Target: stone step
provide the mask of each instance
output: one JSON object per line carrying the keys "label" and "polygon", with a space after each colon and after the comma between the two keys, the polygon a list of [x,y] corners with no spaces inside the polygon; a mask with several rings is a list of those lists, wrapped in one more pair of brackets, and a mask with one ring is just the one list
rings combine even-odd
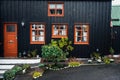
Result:
{"label": "stone step", "polygon": [[3,74],[0,74],[0,80],[2,80],[3,76]]}
{"label": "stone step", "polygon": [[3,73],[4,75],[5,71],[7,71],[7,69],[5,70],[0,70],[0,79],[3,78]]}
{"label": "stone step", "polygon": [[0,58],[0,78],[3,78],[3,75],[5,72],[6,71],[13,68],[15,65],[24,64],[30,64],[31,66],[35,66],[35,65],[40,63],[41,62],[41,58]]}
{"label": "stone step", "polygon": [[8,59],[0,59],[0,64],[31,64],[40,63],[41,59],[42,58],[28,58],[30,59],[25,58],[21,59],[22,58],[12,58]]}
{"label": "stone step", "polygon": [[1,70],[0,69],[0,74],[4,74],[5,72],[6,71],[8,70]]}
{"label": "stone step", "polygon": [[2,70],[7,69],[11,69],[16,65],[0,65],[0,70],[1,70],[4,69]]}

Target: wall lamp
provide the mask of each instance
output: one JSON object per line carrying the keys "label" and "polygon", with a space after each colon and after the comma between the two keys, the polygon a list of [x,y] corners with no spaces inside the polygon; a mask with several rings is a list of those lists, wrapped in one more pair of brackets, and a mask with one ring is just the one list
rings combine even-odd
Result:
{"label": "wall lamp", "polygon": [[25,24],[23,20],[21,23],[21,24],[23,28]]}

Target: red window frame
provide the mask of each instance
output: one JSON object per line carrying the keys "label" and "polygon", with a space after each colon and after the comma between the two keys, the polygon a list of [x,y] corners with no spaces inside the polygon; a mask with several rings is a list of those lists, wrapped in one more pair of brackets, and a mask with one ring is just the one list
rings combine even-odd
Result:
{"label": "red window frame", "polygon": [[74,26],[74,44],[78,44],[89,45],[89,24],[85,23],[76,23]]}
{"label": "red window frame", "polygon": [[[53,24],[52,25],[52,38],[67,38],[68,36],[68,24],[64,23],[58,24],[59,23],[55,23]],[[54,30],[56,29],[56,31]],[[56,28],[55,27],[56,25]]]}
{"label": "red window frame", "polygon": [[[64,3],[62,2],[48,2],[48,16],[54,16],[63,17],[64,15]],[[62,5],[62,10],[61,8],[57,8],[57,5],[60,5],[58,4]],[[55,5],[55,8],[50,8],[50,5]],[[56,12],[53,14],[51,14],[51,10],[54,10]],[[60,14],[56,11],[61,10],[62,12],[62,14]]]}
{"label": "red window frame", "polygon": [[30,44],[45,44],[45,25],[46,27],[45,23],[33,22],[31,22],[30,25]]}

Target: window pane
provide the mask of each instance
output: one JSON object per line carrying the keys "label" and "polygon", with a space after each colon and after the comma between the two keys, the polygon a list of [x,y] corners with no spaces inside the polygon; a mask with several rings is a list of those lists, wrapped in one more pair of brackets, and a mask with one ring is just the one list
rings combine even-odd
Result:
{"label": "window pane", "polygon": [[57,9],[62,9],[64,7],[62,6],[64,5],[60,4],[55,5],[57,6]]}
{"label": "window pane", "polygon": [[55,9],[55,4],[50,4],[50,9]]}
{"label": "window pane", "polygon": [[77,38],[76,41],[77,42],[81,42],[81,37],[75,37]]}
{"label": "window pane", "polygon": [[33,36],[32,39],[32,41],[35,41],[35,36]]}
{"label": "window pane", "polygon": [[41,30],[40,32],[40,30],[38,31],[39,35],[44,35],[44,31]]}
{"label": "window pane", "polygon": [[35,30],[32,30],[32,35],[35,35]]}
{"label": "window pane", "polygon": [[82,40],[84,42],[88,41],[87,40],[87,37],[83,37]]}
{"label": "window pane", "polygon": [[80,25],[76,25],[76,29],[79,30],[81,30],[81,26]]}
{"label": "window pane", "polygon": [[62,10],[61,9],[57,9],[57,14],[61,14],[60,15],[62,14]]}
{"label": "window pane", "polygon": [[55,10],[53,9],[51,9],[50,12],[50,14],[55,14]]}
{"label": "window pane", "polygon": [[32,27],[32,29],[35,29],[35,26],[37,25],[33,24]]}
{"label": "window pane", "polygon": [[87,32],[83,32],[83,36],[87,36]]}
{"label": "window pane", "polygon": [[37,28],[41,29],[44,29],[44,25],[40,24],[42,25],[38,25],[39,27]]}
{"label": "window pane", "polygon": [[64,35],[62,36],[66,35],[66,30],[60,30],[59,35]]}
{"label": "window pane", "polygon": [[15,32],[15,26],[11,25],[7,25],[7,32]]}
{"label": "window pane", "polygon": [[54,30],[53,35],[58,35],[58,30]]}
{"label": "window pane", "polygon": [[39,39],[39,41],[44,41],[44,37],[42,36],[40,36]]}

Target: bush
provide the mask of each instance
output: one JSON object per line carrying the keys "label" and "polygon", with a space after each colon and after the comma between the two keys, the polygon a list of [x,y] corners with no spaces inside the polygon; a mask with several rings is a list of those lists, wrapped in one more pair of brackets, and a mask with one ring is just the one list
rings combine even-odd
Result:
{"label": "bush", "polygon": [[37,71],[36,70],[33,74],[33,78],[37,78],[43,75],[42,74],[42,73]]}
{"label": "bush", "polygon": [[106,64],[110,64],[110,59],[107,57],[103,57],[103,62]]}
{"label": "bush", "polygon": [[63,56],[65,59],[68,54],[69,56],[70,50],[71,52],[74,48],[72,46],[72,41],[69,41],[68,38],[62,38],[59,40],[53,40],[52,38],[50,45],[58,46],[59,48],[63,50],[64,54],[63,52]]}
{"label": "bush", "polygon": [[80,62],[69,62],[68,65],[70,67],[76,67],[80,66]]}
{"label": "bush", "polygon": [[111,46],[109,50],[109,51],[111,55],[113,55],[115,51],[114,50]]}
{"label": "bush", "polygon": [[42,46],[42,57],[46,59],[47,60],[52,60],[52,62],[56,63],[57,62],[61,59],[63,58],[63,51],[57,46],[49,45],[46,45]]}
{"label": "bush", "polygon": [[22,67],[22,69],[26,69],[30,68],[30,65],[28,64],[23,64]]}
{"label": "bush", "polygon": [[22,67],[15,65],[17,66],[15,66],[10,70],[7,71],[3,74],[4,80],[13,80],[17,72],[21,71],[22,69]]}
{"label": "bush", "polygon": [[96,60],[101,59],[100,53],[94,52],[91,54],[91,58],[95,59]]}
{"label": "bush", "polygon": [[15,77],[16,72],[13,70],[10,70],[6,71],[3,75],[4,79],[3,77],[3,80],[13,80]]}
{"label": "bush", "polygon": [[17,65],[13,67],[12,70],[13,72],[14,70],[16,74],[17,72],[22,70],[22,67],[21,67]]}

